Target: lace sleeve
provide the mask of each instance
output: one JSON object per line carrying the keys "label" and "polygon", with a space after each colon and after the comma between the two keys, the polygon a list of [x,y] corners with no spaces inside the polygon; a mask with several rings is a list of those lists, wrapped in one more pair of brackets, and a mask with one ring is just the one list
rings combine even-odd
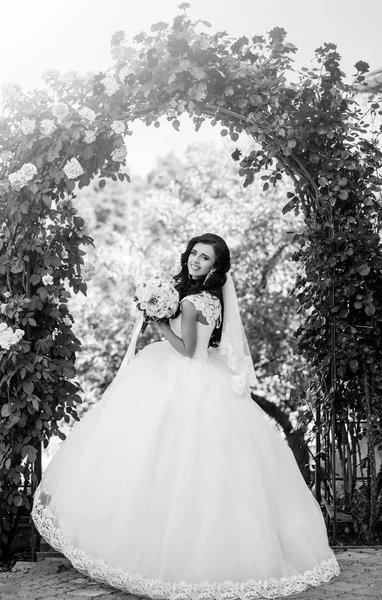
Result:
{"label": "lace sleeve", "polygon": [[202,293],[189,295],[183,298],[181,302],[185,300],[189,300],[195,306],[196,310],[200,311],[205,318],[208,324],[213,324],[219,327],[221,315],[221,309],[220,302],[218,298],[210,294],[205,292],[200,292]]}

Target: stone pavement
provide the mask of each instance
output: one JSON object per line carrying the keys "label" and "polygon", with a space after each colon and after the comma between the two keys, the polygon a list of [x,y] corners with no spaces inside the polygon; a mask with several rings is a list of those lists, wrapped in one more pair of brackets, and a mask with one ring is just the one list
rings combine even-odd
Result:
{"label": "stone pavement", "polygon": [[[38,563],[18,562],[12,572],[0,573],[0,600],[86,600],[93,597],[99,600],[137,600],[137,596],[125,593],[93,581],[74,570],[66,559],[58,558],[48,558]],[[300,594],[289,596],[289,600],[382,600],[382,549],[358,549],[356,550],[342,550],[336,553],[341,569],[341,576],[330,583],[317,588],[312,588]]]}

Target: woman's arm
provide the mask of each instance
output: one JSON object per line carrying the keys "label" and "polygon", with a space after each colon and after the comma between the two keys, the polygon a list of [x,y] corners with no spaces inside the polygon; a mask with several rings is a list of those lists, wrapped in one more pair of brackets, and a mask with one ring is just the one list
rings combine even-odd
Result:
{"label": "woman's arm", "polygon": [[182,338],[177,336],[166,323],[160,322],[157,324],[159,329],[176,351],[178,351],[181,355],[192,358],[195,351],[197,340],[197,320],[199,312],[191,302],[185,299],[181,304],[182,319],[181,320]]}

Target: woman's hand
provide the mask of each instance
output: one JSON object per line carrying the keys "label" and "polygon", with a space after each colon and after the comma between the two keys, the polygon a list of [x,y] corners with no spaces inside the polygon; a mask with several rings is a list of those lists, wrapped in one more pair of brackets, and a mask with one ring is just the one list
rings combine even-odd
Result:
{"label": "woman's hand", "polygon": [[166,328],[169,328],[168,322],[164,320],[160,320],[162,321],[157,321],[156,324],[160,332],[163,333]]}

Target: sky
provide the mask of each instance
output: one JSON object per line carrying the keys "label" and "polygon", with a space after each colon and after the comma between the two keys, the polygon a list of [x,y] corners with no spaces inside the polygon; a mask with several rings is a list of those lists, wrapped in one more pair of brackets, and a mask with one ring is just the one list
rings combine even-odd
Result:
{"label": "sky", "polygon": [[[65,72],[73,69],[81,73],[91,70],[102,70],[111,66],[110,39],[114,32],[123,29],[130,39],[142,30],[148,31],[151,25],[159,20],[170,22],[178,12],[179,0],[1,0],[0,83],[20,83],[25,89],[42,86],[41,75],[46,69],[53,68]],[[382,66],[382,0],[190,0],[189,16],[193,19],[208,20],[212,26],[211,31],[227,31],[232,37],[251,36],[265,33],[275,26],[283,27],[288,32],[288,39],[298,47],[295,66],[309,66],[316,48],[326,42],[336,43],[342,59],[342,69],[351,77],[354,63],[361,59],[369,62],[372,71]],[[214,129],[206,128],[196,135],[189,123],[182,123],[180,134],[167,127],[156,129],[135,125],[133,136],[129,139],[130,163],[134,171],[145,171],[158,154],[162,154],[173,147],[181,150],[188,142],[203,139],[218,139]]]}

